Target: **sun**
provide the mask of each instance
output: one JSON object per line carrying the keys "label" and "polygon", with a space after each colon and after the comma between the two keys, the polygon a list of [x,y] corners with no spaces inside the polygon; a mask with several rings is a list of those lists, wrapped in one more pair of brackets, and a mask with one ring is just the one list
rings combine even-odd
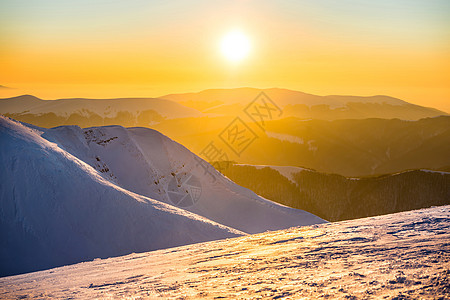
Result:
{"label": "sun", "polygon": [[240,61],[246,57],[247,57],[250,51],[250,44],[249,40],[246,35],[239,31],[235,30],[228,33],[227,35],[223,37],[221,44],[221,51],[224,56],[231,62],[235,63]]}

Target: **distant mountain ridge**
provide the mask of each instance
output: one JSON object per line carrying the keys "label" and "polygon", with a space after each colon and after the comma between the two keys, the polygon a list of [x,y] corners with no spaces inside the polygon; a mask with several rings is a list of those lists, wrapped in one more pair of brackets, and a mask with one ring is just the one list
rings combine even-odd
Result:
{"label": "distant mountain ridge", "polygon": [[416,120],[422,118],[443,115],[449,115],[445,112],[435,109],[412,104],[400,99],[388,96],[381,95],[371,96],[360,96],[338,95],[320,96],[286,89],[274,88],[263,89],[249,88],[238,88],[234,89],[210,89],[195,93],[171,94],[159,97],[170,100],[211,113],[226,115],[232,114],[254,100],[260,93],[264,93],[283,110],[283,117],[295,116],[293,117],[331,120],[353,118],[397,118],[409,120]]}
{"label": "distant mountain ridge", "polygon": [[230,104],[233,103],[245,102],[254,100],[259,93],[263,92],[280,105],[285,106],[285,105],[304,104],[311,106],[314,105],[325,104],[334,107],[342,106],[349,102],[360,102],[385,103],[395,105],[403,105],[409,103],[400,99],[384,95],[366,96],[335,95],[321,96],[287,89],[277,88],[271,88],[261,89],[246,87],[245,88],[225,89],[209,89],[198,92],[190,93],[168,94],[158,98],[166,99],[178,102],[186,101],[186,100],[211,102],[218,101]]}
{"label": "distant mountain ridge", "polygon": [[105,99],[89,99],[81,98],[50,100],[43,100],[34,96],[28,95],[22,95],[22,96],[0,99],[0,113],[4,115],[23,122],[31,123],[35,125],[47,128],[64,125],[78,125],[83,127],[122,124],[124,126],[149,126],[153,123],[166,119],[193,117],[198,117],[203,115],[195,109],[187,107],[169,100],[154,98],[127,98]]}
{"label": "distant mountain ridge", "polygon": [[9,98],[0,99],[0,113],[12,118],[47,128],[63,125],[78,125],[82,127],[109,125],[116,124],[126,126],[149,126],[154,123],[167,119],[197,117],[234,116],[263,92],[277,105],[282,109],[281,118],[294,117],[305,119],[321,119],[325,120],[379,118],[412,120],[449,114],[436,109],[412,104],[400,99],[384,95],[370,96],[331,95],[327,96],[320,96],[292,90],[277,88],[260,89],[252,88],[237,88],[235,89],[210,89],[195,93],[186,93],[165,95],[158,98],[136,98],[92,99],[80,98],[49,100],[43,100],[30,95],[25,95]]}
{"label": "distant mountain ridge", "polygon": [[113,116],[121,111],[127,111],[134,114],[150,109],[158,110],[164,117],[174,118],[177,117],[187,117],[198,116],[201,114],[194,109],[190,109],[172,101],[158,98],[120,98],[102,99],[80,98],[72,98],[52,100],[44,100],[31,95],[23,95],[15,97],[0,99],[0,110],[4,113],[21,113],[42,114],[51,112],[60,115],[69,115],[75,113],[85,113],[90,111],[104,117],[109,115]]}
{"label": "distant mountain ridge", "polygon": [[[0,100],[0,113],[23,122],[47,128],[65,125],[77,125],[83,128],[110,125],[153,128],[182,144],[198,154],[226,128],[234,118],[239,117],[259,136],[239,158],[229,153],[230,159],[241,163],[302,166],[323,172],[336,173],[346,176],[361,176],[396,172],[417,168],[440,169],[450,165],[450,141],[449,116],[440,111],[410,104],[402,100],[386,96],[361,97],[353,96],[319,96],[283,89],[264,89],[240,88],[238,89],[206,90],[198,93],[176,94],[161,97],[166,99],[147,98],[42,100],[29,95]],[[282,109],[281,117],[277,112],[267,121],[263,131],[243,111],[244,107],[252,102],[261,92],[267,94],[273,102]],[[229,150],[228,146],[221,143],[220,147]]]}

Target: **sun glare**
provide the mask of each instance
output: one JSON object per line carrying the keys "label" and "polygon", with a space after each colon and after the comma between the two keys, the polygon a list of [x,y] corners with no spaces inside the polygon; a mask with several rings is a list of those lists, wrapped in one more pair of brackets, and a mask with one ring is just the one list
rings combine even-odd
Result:
{"label": "sun glare", "polygon": [[245,58],[248,54],[250,50],[250,43],[248,39],[242,32],[238,31],[232,31],[227,34],[222,40],[221,45],[221,50],[223,54],[229,61],[234,62],[238,62]]}

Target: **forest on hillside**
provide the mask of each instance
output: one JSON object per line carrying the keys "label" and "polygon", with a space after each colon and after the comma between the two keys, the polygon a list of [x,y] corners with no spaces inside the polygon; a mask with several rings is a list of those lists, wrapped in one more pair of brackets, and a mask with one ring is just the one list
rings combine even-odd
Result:
{"label": "forest on hillside", "polygon": [[312,170],[303,170],[293,174],[294,182],[282,175],[276,170],[270,167],[260,168],[248,165],[240,165],[231,163],[222,173],[238,184],[245,187],[266,198],[288,206],[308,211],[330,221],[339,221],[360,218],[416,209],[450,204],[450,174],[446,173],[417,170],[406,171],[401,173],[371,177],[353,178],[347,178],[341,175],[320,173]]}

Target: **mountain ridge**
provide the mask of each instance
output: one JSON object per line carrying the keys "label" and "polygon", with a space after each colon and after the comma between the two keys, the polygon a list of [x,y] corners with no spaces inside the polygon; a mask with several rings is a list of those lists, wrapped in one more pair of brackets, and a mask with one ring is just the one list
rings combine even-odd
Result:
{"label": "mountain ridge", "polygon": [[305,104],[309,106],[328,104],[331,108],[337,108],[345,106],[345,104],[353,102],[374,103],[384,103],[394,105],[409,105],[431,110],[435,112],[447,115],[447,113],[434,108],[413,104],[401,99],[386,95],[359,96],[351,95],[334,95],[336,94],[321,96],[312,94],[283,88],[266,88],[262,89],[247,87],[242,88],[218,89],[208,89],[198,92],[169,94],[158,97],[179,102],[190,100],[193,101],[201,101],[210,102],[219,100],[226,104],[242,102],[247,103],[255,99],[259,93],[263,92],[276,103],[280,106]]}
{"label": "mountain ridge", "polygon": [[39,115],[52,113],[58,116],[69,116],[72,114],[96,114],[102,117],[112,117],[116,116],[118,112],[127,112],[133,114],[152,109],[158,112],[164,117],[173,118],[199,116],[202,114],[193,108],[189,108],[169,100],[157,98],[116,98],[102,99],[86,98],[68,98],[52,100],[44,100],[31,95],[23,95],[14,97],[0,99],[0,112],[3,114],[30,114]]}

